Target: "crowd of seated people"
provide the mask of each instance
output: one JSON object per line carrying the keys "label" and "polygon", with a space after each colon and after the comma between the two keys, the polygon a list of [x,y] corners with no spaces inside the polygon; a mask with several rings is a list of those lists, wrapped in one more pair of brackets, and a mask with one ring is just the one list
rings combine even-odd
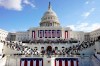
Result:
{"label": "crowd of seated people", "polygon": [[3,42],[5,46],[6,46],[11,49],[14,50],[20,51],[21,54],[27,54],[25,53],[31,54],[29,53],[33,51],[30,47],[26,46],[24,46],[20,43],[8,42],[10,43],[6,42]]}
{"label": "crowd of seated people", "polygon": [[[73,54],[71,55],[78,54],[80,53],[78,52],[84,49],[88,48],[94,45],[94,42],[82,42],[82,44],[79,44],[75,46],[74,45],[68,48],[64,48],[61,50],[54,50],[54,49],[51,51],[50,52],[51,56],[52,54],[55,55],[67,55],[65,54],[69,55]],[[46,52],[46,50],[42,50],[41,53],[44,55]]]}
{"label": "crowd of seated people", "polygon": [[33,49],[27,46],[22,45],[22,43],[15,43],[11,42],[9,43],[5,43],[3,44],[10,48],[14,50],[20,51],[21,54],[25,54],[36,55],[66,55],[67,54],[68,55],[73,54],[71,55],[76,54],[80,53],[78,52],[84,49],[88,48],[94,45],[95,43],[93,41],[89,42],[87,41],[83,41],[81,44],[75,45],[72,46],[67,48],[65,46],[62,50],[54,49],[50,51],[45,50],[43,49],[40,51],[39,52],[38,48]]}
{"label": "crowd of seated people", "polygon": [[44,43],[42,44],[49,43],[78,43],[78,41],[73,39],[68,40],[64,39],[51,40],[46,39],[48,40],[44,40],[40,39],[42,40],[37,40],[27,41],[29,40],[25,41],[22,41],[22,43],[31,43],[29,44],[34,43]]}
{"label": "crowd of seated people", "polygon": [[74,46],[67,48],[67,52],[73,54],[74,53],[78,53],[78,52],[83,50],[84,49],[88,48],[94,45],[95,43],[93,41],[89,42],[87,41],[83,41],[82,43],[75,46]]}

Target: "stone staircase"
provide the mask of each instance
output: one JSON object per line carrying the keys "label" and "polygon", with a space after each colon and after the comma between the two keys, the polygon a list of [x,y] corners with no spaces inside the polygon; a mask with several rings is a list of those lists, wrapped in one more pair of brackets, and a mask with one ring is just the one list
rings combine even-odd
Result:
{"label": "stone staircase", "polygon": [[92,59],[93,66],[100,66],[100,60],[93,56]]}
{"label": "stone staircase", "polygon": [[78,52],[81,54],[92,55],[95,53],[94,48],[95,50],[94,44],[93,46],[83,49],[80,51]]}
{"label": "stone staircase", "polygon": [[9,55],[14,54],[20,53],[20,51],[14,50],[4,45],[3,48],[3,54]]}
{"label": "stone staircase", "polygon": [[0,66],[5,66],[7,57],[6,56],[2,58],[0,60]]}

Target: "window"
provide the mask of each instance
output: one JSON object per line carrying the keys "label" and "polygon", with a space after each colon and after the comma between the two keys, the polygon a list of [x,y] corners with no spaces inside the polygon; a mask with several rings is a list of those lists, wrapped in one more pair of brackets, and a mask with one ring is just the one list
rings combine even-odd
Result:
{"label": "window", "polygon": [[44,47],[41,47],[41,49],[44,49]]}
{"label": "window", "polygon": [[55,50],[58,50],[58,47],[55,47]]}

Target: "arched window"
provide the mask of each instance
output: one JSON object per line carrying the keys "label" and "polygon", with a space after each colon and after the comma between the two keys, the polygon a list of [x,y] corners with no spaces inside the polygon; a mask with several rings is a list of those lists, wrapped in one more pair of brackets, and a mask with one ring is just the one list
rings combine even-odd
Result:
{"label": "arched window", "polygon": [[55,50],[58,50],[58,47],[55,47]]}
{"label": "arched window", "polygon": [[44,47],[41,47],[41,49],[44,49]]}

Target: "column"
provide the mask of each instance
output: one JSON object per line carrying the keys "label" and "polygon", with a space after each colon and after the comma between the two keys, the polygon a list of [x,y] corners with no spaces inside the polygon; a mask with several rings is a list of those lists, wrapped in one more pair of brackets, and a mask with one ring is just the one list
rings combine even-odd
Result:
{"label": "column", "polygon": [[68,31],[65,31],[65,39],[68,39]]}

